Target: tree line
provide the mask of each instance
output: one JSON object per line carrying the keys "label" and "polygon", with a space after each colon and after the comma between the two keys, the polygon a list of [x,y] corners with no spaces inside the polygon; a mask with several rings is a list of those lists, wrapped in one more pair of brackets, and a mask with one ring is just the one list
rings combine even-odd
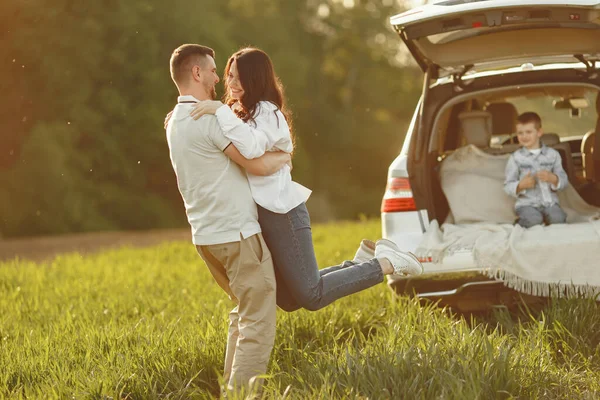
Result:
{"label": "tree line", "polygon": [[294,179],[314,190],[308,205],[314,219],[352,219],[360,215],[377,216],[389,164],[398,153],[422,84],[420,71],[403,63],[402,43],[389,26],[389,17],[403,10],[394,0],[213,0],[160,2],[156,0],[84,2],[69,0],[9,0],[1,3],[0,68],[0,235],[6,237],[100,230],[141,229],[186,226],[184,211],[170,163],[163,125],[165,115],[176,102],[177,92],[169,77],[168,60],[173,49],[184,43],[199,43],[215,48],[217,66],[221,72],[229,55],[244,45],[255,45],[270,54],[284,86],[293,115],[297,147],[294,160]]}

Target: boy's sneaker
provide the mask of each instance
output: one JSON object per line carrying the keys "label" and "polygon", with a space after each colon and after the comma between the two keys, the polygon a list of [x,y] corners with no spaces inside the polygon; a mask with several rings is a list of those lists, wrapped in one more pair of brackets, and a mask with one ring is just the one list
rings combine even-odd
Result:
{"label": "boy's sneaker", "polygon": [[376,246],[375,242],[371,241],[372,240],[363,239],[360,244],[359,248],[358,248],[354,258],[352,261],[358,264],[363,263],[375,258],[375,250]]}
{"label": "boy's sneaker", "polygon": [[400,251],[399,247],[392,241],[385,239],[381,239],[377,241],[374,254],[376,258],[385,258],[389,260],[393,266],[394,270],[393,275],[401,276],[412,275],[419,275],[423,273],[423,267],[421,263],[412,253]]}

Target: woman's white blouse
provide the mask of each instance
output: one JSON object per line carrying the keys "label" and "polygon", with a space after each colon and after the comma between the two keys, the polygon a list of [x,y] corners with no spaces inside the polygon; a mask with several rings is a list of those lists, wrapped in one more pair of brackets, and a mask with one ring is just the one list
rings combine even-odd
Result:
{"label": "woman's white blouse", "polygon": [[[220,107],[216,112],[216,116],[225,136],[231,141],[242,155],[248,159],[258,158],[268,151],[282,151],[290,154],[294,148],[289,128],[284,116],[275,104],[261,100],[257,105],[257,111],[253,122],[243,123],[227,105]],[[287,164],[279,170],[270,176],[258,176],[247,173],[252,194],[256,203],[266,209],[276,213],[285,214],[308,199],[311,193],[309,189],[293,181],[291,175],[291,170]]]}

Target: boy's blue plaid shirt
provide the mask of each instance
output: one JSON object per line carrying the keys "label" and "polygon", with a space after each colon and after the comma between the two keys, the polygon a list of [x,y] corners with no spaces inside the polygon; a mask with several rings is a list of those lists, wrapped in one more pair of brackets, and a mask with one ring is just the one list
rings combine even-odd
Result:
{"label": "boy's blue plaid shirt", "polygon": [[[506,165],[504,189],[507,194],[517,198],[515,208],[526,206],[545,207],[560,203],[555,192],[565,188],[568,183],[568,177],[562,166],[562,162],[559,152],[542,144],[541,150],[539,154],[534,154],[524,147],[522,147],[511,155]],[[519,183],[528,173],[530,173],[536,180],[536,187],[524,190],[517,194],[516,190]],[[558,178],[558,182],[556,186],[549,183],[540,181],[535,175],[542,170],[546,170],[555,174]]]}

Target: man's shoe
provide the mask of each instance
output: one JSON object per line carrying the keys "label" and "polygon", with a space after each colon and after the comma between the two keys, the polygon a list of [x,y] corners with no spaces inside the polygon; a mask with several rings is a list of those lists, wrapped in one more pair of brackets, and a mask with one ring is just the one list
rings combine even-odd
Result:
{"label": "man's shoe", "polygon": [[358,264],[363,263],[375,258],[375,251],[376,243],[370,240],[364,239],[361,242],[359,247],[356,252],[353,262]]}
{"label": "man's shoe", "polygon": [[419,275],[423,273],[423,267],[421,263],[412,253],[400,251],[399,247],[392,241],[385,239],[381,239],[377,241],[374,254],[376,258],[385,258],[389,260],[393,266],[394,270],[393,275],[401,276],[412,275]]}

